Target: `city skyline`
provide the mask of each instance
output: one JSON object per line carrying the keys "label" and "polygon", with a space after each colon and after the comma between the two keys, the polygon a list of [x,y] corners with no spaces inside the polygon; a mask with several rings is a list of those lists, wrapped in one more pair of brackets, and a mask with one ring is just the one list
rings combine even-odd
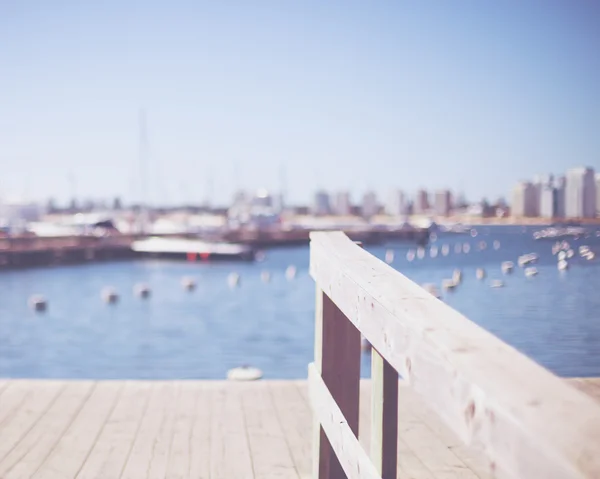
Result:
{"label": "city skyline", "polygon": [[559,4],[508,2],[493,5],[388,3],[376,5],[290,4],[235,5],[145,2],[142,8],[113,1],[90,5],[67,1],[59,7],[38,1],[0,5],[0,44],[11,46],[0,50],[0,191],[3,195],[67,201],[70,197],[121,197],[129,203],[142,198],[138,112],[147,111],[147,182],[151,203],[200,203],[213,192],[214,203],[225,204],[239,188],[279,190],[283,167],[288,201],[308,204],[315,189],[350,190],[358,197],[371,190],[383,193],[396,186],[406,191],[449,187],[472,199],[506,197],[516,177],[530,177],[538,171],[563,171],[575,162],[599,168],[600,136],[600,60],[593,45],[600,45],[600,8],[593,3]]}

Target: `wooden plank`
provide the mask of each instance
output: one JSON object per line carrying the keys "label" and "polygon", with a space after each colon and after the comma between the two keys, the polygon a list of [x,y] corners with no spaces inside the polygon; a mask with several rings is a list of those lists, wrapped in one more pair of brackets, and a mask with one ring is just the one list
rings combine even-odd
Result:
{"label": "wooden plank", "polygon": [[176,412],[179,383],[157,382],[156,391],[150,399],[147,411],[143,418],[128,459],[121,477],[125,479],[130,479],[162,477],[166,474],[166,466],[172,435],[173,418]]}
{"label": "wooden plank", "polygon": [[600,380],[597,378],[572,378],[567,380],[568,383],[573,386],[587,395],[599,401],[600,401]]}
{"label": "wooden plank", "polygon": [[0,394],[0,433],[1,433],[3,425],[13,417],[15,413],[21,406],[31,392],[30,382],[26,381],[21,381],[15,380],[8,386],[9,382],[6,382],[2,390],[5,394]]}
{"label": "wooden plank", "polygon": [[[327,295],[322,294],[322,321],[321,338],[322,336],[320,374],[355,435],[358,437],[359,415],[360,348],[360,332],[348,320]],[[319,463],[319,479],[335,479],[344,477],[339,459],[334,455],[331,447],[321,433],[318,459]]]}
{"label": "wooden plank", "polygon": [[131,381],[126,383],[113,411],[110,415],[83,466],[77,475],[77,479],[89,479],[116,478],[120,477],[127,460],[148,405],[153,389],[153,383],[144,381]]}
{"label": "wooden plank", "polygon": [[285,479],[298,479],[299,475],[293,462],[288,442],[277,416],[274,412],[275,406],[266,383],[258,382],[243,384],[240,390],[246,428],[252,460],[254,475],[256,479],[278,478]]}
{"label": "wooden plank", "polygon": [[73,421],[36,472],[31,478],[50,479],[58,479],[71,478],[76,476],[93,446],[101,430],[114,406],[122,387],[122,383],[105,381],[97,383],[91,395],[77,416]]}
{"label": "wooden plank", "polygon": [[[312,414],[308,403],[300,391],[296,381],[269,381],[268,383],[274,406],[274,411],[277,416],[282,428],[288,444],[294,464],[300,477],[309,477],[311,473],[312,458],[311,453],[311,435],[310,424],[312,420]],[[303,389],[306,390],[306,384]]]}
{"label": "wooden plank", "polygon": [[337,403],[321,377],[314,364],[310,363],[309,368],[308,380],[309,386],[309,395],[313,412],[319,420],[332,448],[338,459],[347,479],[369,479],[381,477],[359,442],[354,432],[348,423]]}
{"label": "wooden plank", "polygon": [[477,444],[485,451],[489,459],[489,471],[499,477],[589,478],[600,476],[600,406],[591,398],[586,396],[446,305],[387,265],[356,246],[341,233],[312,233],[311,238],[311,274],[319,286],[363,333],[369,341],[443,419],[456,434],[468,443]]}
{"label": "wooden plank", "polygon": [[[6,457],[21,441],[25,437],[56,399],[65,386],[63,382],[53,381],[14,381],[6,393],[5,399],[7,405],[15,399],[23,400],[19,407],[12,410],[12,414],[6,418],[0,430],[0,466]],[[9,399],[8,393],[12,394]]]}
{"label": "wooden plank", "polygon": [[371,397],[371,459],[383,479],[396,479],[397,475],[398,418],[398,374],[389,363],[378,354],[376,350],[372,348],[371,355],[372,392]]}
{"label": "wooden plank", "polygon": [[3,479],[31,477],[38,469],[52,451],[55,445],[77,416],[89,397],[94,387],[94,383],[90,381],[78,381],[76,382],[68,382],[57,399],[39,420],[7,455],[0,463],[0,475]]}
{"label": "wooden plank", "polygon": [[[189,473],[186,477],[202,479],[210,477],[210,469],[211,459],[210,455],[211,447],[211,422],[217,389],[222,389],[221,383],[202,381],[195,406],[195,412],[190,439],[189,454]],[[175,460],[175,455],[173,455],[173,460]]]}
{"label": "wooden plank", "polygon": [[211,421],[210,462],[210,479],[255,478],[253,468],[243,414],[239,389],[242,385],[238,383],[226,383],[223,387],[218,390],[214,398]]}

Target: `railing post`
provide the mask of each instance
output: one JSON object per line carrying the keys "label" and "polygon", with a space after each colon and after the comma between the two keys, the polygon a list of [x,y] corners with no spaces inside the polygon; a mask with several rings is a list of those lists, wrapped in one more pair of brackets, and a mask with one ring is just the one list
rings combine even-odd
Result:
{"label": "railing post", "polygon": [[372,347],[371,356],[372,393],[371,398],[371,460],[383,479],[397,479],[397,452],[398,430],[398,372]]}
{"label": "railing post", "polygon": [[[332,301],[317,285],[316,298],[315,341],[315,365],[323,380],[340,409],[352,431],[358,438],[360,379],[360,333]],[[336,456],[319,422],[315,418],[313,434],[313,479],[342,479],[346,477]]]}

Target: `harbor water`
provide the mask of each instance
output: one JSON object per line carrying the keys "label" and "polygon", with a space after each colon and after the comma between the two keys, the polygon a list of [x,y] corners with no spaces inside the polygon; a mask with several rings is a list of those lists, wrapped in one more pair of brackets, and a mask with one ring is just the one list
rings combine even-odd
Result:
{"label": "harbor water", "polygon": [[[252,263],[222,263],[208,264],[153,260],[113,262],[4,271],[0,275],[0,377],[32,378],[165,379],[191,378],[225,379],[228,369],[246,364],[262,369],[265,378],[304,378],[313,354],[315,285],[308,273],[308,247],[268,250],[263,261]],[[476,235],[441,234],[426,248],[423,258],[406,259],[409,250],[417,251],[415,244],[393,244],[367,248],[417,283],[435,283],[441,291],[443,301],[549,369],[562,376],[600,376],[600,240],[593,229],[591,236],[569,241],[575,254],[567,271],[559,271],[552,250],[553,241],[533,240],[531,227],[479,227]],[[526,276],[517,263],[518,256],[528,253],[538,253],[537,276]],[[442,280],[451,278],[455,269],[462,270],[462,284],[450,291],[441,290]],[[49,303],[46,312],[34,312],[27,300],[35,294],[43,295]],[[108,286],[120,294],[117,303],[107,305],[100,293]],[[592,261],[579,256],[578,246],[586,244],[598,257]],[[190,292],[180,284],[183,277],[195,277],[198,286]],[[502,261],[513,261],[516,269],[507,276],[500,271]],[[135,294],[135,286],[142,283],[150,289],[147,299]],[[369,355],[363,353],[363,373],[368,375]],[[501,279],[505,287],[491,288],[491,282]],[[229,275],[236,272],[240,281],[234,286]],[[297,269],[294,277],[285,271],[291,264]],[[485,269],[485,279],[477,279],[476,270]]]}

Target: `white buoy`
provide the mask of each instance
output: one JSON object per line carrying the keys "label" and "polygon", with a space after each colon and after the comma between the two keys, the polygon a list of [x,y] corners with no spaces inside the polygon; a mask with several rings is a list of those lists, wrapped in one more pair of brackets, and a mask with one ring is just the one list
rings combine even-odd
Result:
{"label": "white buoy", "polygon": [[558,261],[562,261],[566,259],[567,255],[566,252],[561,250],[561,251],[558,252],[558,256],[557,257]]}
{"label": "white buoy", "polygon": [[462,278],[462,273],[460,269],[455,269],[452,277],[453,281],[458,284],[461,282]]}
{"label": "white buoy", "polygon": [[438,247],[436,246],[432,246],[430,249],[430,257],[432,258],[436,258],[438,254]]}
{"label": "white buoy", "polygon": [[237,381],[251,381],[261,379],[263,375],[262,371],[259,369],[245,365],[240,367],[234,368],[229,370],[227,374],[227,379]]}
{"label": "white buoy", "polygon": [[504,287],[504,282],[501,280],[492,280],[490,283],[490,287],[495,288],[500,288]]}
{"label": "white buoy", "polygon": [[181,281],[181,284],[184,289],[188,291],[192,291],[195,290],[196,286],[196,281],[191,277],[183,277]]}
{"label": "white buoy", "polygon": [[450,248],[448,244],[444,244],[443,246],[442,244],[441,252],[443,256],[447,256],[449,254],[450,250]]}
{"label": "white buoy", "polygon": [[557,264],[558,269],[561,271],[567,270],[569,266],[569,265],[567,261],[563,259],[564,260],[560,260]]}
{"label": "white buoy", "polygon": [[385,261],[388,265],[389,264],[393,263],[394,259],[394,251],[392,250],[387,250],[385,254]]}
{"label": "white buoy", "polygon": [[271,275],[269,271],[262,271],[261,274],[261,280],[265,283],[269,283],[271,278]]}
{"label": "white buoy", "polygon": [[456,288],[458,284],[457,283],[454,279],[444,279],[442,282],[442,288],[446,290],[452,290]]}
{"label": "white buoy", "polygon": [[141,283],[140,284],[136,284],[134,287],[134,294],[139,297],[145,299],[149,297],[151,293],[151,290],[149,286],[145,284]]}
{"label": "white buoy", "polygon": [[514,263],[511,261],[506,261],[501,264],[501,269],[503,273],[507,274],[512,272],[514,268]]}
{"label": "white buoy", "polygon": [[101,295],[101,299],[102,297],[103,301],[109,304],[113,304],[119,301],[119,296],[117,292],[114,288],[110,287],[107,287],[102,290]]}
{"label": "white buoy", "polygon": [[538,270],[534,267],[528,267],[524,269],[525,276],[530,277],[534,276],[538,274]]}
{"label": "white buoy", "polygon": [[424,283],[426,284],[422,284],[423,289],[424,289],[429,293],[440,300],[441,296],[435,284],[431,283]]}
{"label": "white buoy", "polygon": [[241,280],[239,274],[235,273],[230,273],[227,279],[228,284],[231,288],[239,286]]}
{"label": "white buoy", "polygon": [[494,240],[493,245],[494,250],[498,250],[500,247],[501,246],[500,241],[496,240]]}
{"label": "white buoy", "polygon": [[481,279],[480,280],[484,279],[486,274],[484,269],[482,268],[478,268],[476,271],[476,275],[477,279]]}
{"label": "white buoy", "polygon": [[295,266],[293,265],[291,265],[287,267],[285,273],[286,279],[291,281],[291,280],[295,279],[297,272],[297,270]]}
{"label": "white buoy", "polygon": [[415,253],[412,249],[407,252],[406,259],[410,262],[414,260],[415,258]]}
{"label": "white buoy", "polygon": [[34,295],[30,297],[28,302],[30,307],[35,311],[40,312],[46,311],[47,309],[48,303],[46,299],[42,296],[40,295]]}
{"label": "white buoy", "polygon": [[462,245],[460,243],[456,243],[455,246],[454,251],[456,254],[460,254],[462,251]]}
{"label": "white buoy", "polygon": [[463,252],[464,253],[466,254],[470,252],[470,244],[468,243],[464,243],[462,248]]}
{"label": "white buoy", "polygon": [[570,250],[567,250],[566,254],[569,259],[573,257],[574,255],[574,251],[572,249],[568,249]]}
{"label": "white buoy", "polygon": [[419,247],[417,250],[417,258],[422,259],[424,258],[425,254],[425,249],[423,247]]}

